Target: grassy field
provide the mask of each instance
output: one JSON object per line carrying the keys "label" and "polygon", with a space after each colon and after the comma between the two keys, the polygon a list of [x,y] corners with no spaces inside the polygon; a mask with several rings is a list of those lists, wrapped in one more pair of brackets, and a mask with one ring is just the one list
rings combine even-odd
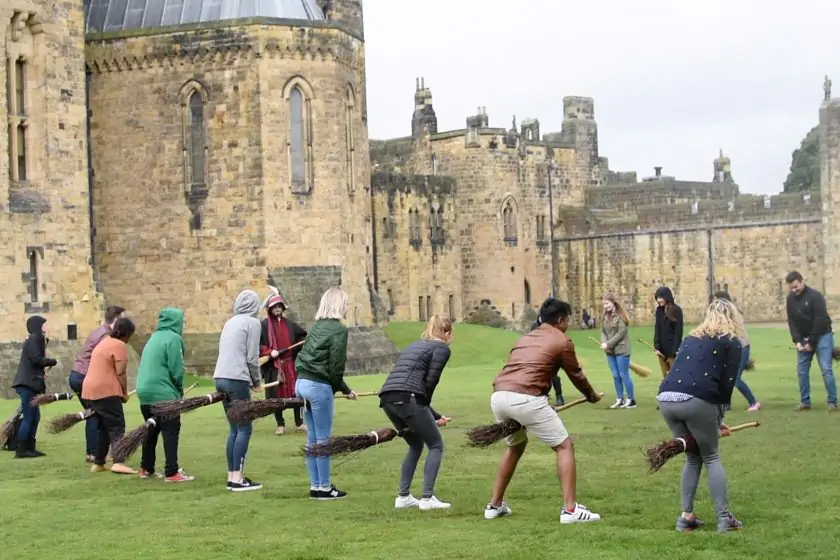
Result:
{"label": "grassy field", "polygon": [[[560,492],[551,451],[535,442],[530,446],[506,497],[514,512],[510,518],[488,521],[483,518],[501,449],[473,450],[464,447],[464,429],[493,420],[489,408],[490,384],[517,336],[512,333],[457,324],[452,357],[435,397],[435,408],[455,419],[444,432],[446,447],[436,493],[454,506],[446,512],[394,511],[393,503],[404,446],[399,439],[333,465],[334,482],[350,495],[341,502],[308,501],[308,479],[299,451],[303,435],[274,436],[271,418],[257,422],[248,459],[248,475],[266,485],[262,491],[240,494],[225,492],[224,446],[227,428],[220,405],[185,415],[181,444],[182,465],[198,478],[194,483],[177,485],[104,473],[92,475],[83,460],[83,427],[58,436],[48,435],[43,427],[39,443],[47,458],[15,461],[10,453],[0,454],[0,540],[3,558],[128,559],[317,558],[366,559],[534,558],[544,555],[612,559],[837,558],[840,491],[837,447],[840,417],[826,413],[824,389],[815,364],[812,379],[814,409],[805,413],[792,412],[798,401],[794,356],[784,329],[754,327],[750,331],[757,368],[745,377],[766,408],[758,413],[747,413],[745,400],[736,393],[729,425],[759,419],[763,427],[736,434],[722,443],[722,456],[729,478],[732,509],[747,526],[741,533],[719,535],[711,528],[683,536],[672,529],[679,510],[679,458],[655,475],[647,476],[640,449],[669,435],[654,406],[659,374],[636,381],[638,410],[606,410],[614,398],[611,379],[600,350],[586,338],[588,332],[574,333],[583,365],[596,388],[607,393],[601,404],[580,406],[562,414],[576,442],[579,500],[604,517],[600,523],[574,526],[559,525]],[[335,433],[355,433],[389,425],[375,398],[337,402]],[[388,332],[401,348],[420,334],[421,324],[390,324]],[[351,377],[348,382],[355,391],[378,390],[384,376]],[[708,522],[715,521],[704,478],[698,496],[697,513]],[[633,360],[657,371],[654,355],[635,342]],[[78,402],[53,404],[43,409],[44,419],[77,409]],[[129,429],[142,421],[136,401],[127,405]],[[14,401],[0,401],[3,419],[15,408]],[[651,339],[650,329],[635,328],[631,336]],[[569,381],[563,381],[567,398],[578,396]],[[421,466],[415,486],[419,492]]]}

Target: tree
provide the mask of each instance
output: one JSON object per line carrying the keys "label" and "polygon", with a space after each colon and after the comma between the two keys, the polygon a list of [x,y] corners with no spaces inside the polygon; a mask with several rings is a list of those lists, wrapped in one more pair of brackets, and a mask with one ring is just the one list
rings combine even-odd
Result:
{"label": "tree", "polygon": [[813,127],[802,141],[799,149],[794,150],[792,154],[792,161],[789,174],[784,183],[784,192],[799,192],[812,190],[816,191],[820,189],[819,135],[818,127]]}

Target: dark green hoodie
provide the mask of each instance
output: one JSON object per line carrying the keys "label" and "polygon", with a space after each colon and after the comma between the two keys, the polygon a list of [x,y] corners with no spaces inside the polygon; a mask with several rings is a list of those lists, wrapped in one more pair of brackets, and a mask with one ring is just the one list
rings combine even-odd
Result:
{"label": "dark green hoodie", "polygon": [[183,396],[184,368],[183,343],[182,335],[184,320],[184,312],[176,308],[162,308],[159,314],[157,329],[147,342],[142,352],[136,382],[136,392],[141,405],[150,405],[158,402],[179,399]]}

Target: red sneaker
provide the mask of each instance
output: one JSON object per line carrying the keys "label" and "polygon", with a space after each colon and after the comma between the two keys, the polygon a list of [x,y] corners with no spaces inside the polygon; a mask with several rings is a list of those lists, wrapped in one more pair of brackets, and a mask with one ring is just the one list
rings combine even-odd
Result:
{"label": "red sneaker", "polygon": [[183,469],[179,469],[179,471],[174,475],[165,477],[165,481],[168,482],[178,483],[183,482],[187,482],[195,480],[195,477],[190,475],[186,474]]}

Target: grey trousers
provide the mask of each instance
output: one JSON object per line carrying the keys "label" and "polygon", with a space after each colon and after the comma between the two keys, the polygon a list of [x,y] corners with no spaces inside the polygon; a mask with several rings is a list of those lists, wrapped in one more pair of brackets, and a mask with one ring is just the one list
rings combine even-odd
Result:
{"label": "grey trousers", "polygon": [[706,466],[709,490],[714,503],[718,517],[727,515],[729,511],[727,480],[718,452],[719,437],[718,412],[717,406],[697,398],[682,402],[659,402],[660,411],[674,437],[683,437],[690,434],[698,444],[699,452],[686,452],[686,462],[682,474],[680,491],[683,511],[687,513],[693,512],[695,496],[699,482],[702,466]]}
{"label": "grey trousers", "polygon": [[403,437],[409,448],[402,465],[398,496],[408,496],[415,471],[423,451],[424,443],[429,449],[425,464],[423,484],[421,498],[431,498],[434,493],[434,487],[442,459],[443,443],[440,432],[429,407],[412,402],[403,403],[387,403],[382,407],[385,413],[391,421],[396,429],[402,430],[407,428],[411,431]]}

